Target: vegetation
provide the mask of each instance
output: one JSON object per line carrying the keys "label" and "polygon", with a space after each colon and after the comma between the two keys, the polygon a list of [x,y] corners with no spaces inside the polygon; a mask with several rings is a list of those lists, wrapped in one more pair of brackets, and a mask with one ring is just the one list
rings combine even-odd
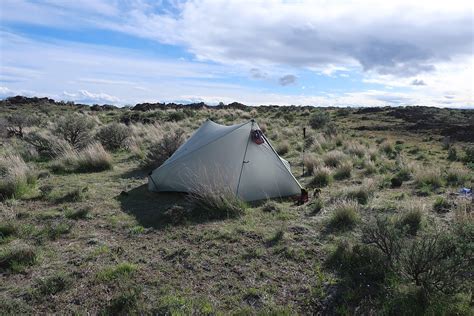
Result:
{"label": "vegetation", "polygon": [[[469,196],[459,193],[461,187],[473,187],[473,111],[416,107],[376,108],[249,107],[230,105],[217,107],[144,104],[133,108],[111,108],[100,112],[82,105],[34,102],[25,97],[25,103],[12,105],[7,101],[0,101],[0,237],[0,314],[74,314],[153,315],[188,314],[205,315],[236,314],[291,315],[295,314],[468,315],[472,313],[472,250],[474,210]],[[201,123],[209,118],[226,126],[255,118],[274,147],[289,161],[293,174],[308,192],[309,202],[299,206],[292,198],[244,203],[235,197],[224,181],[205,186],[196,178],[192,194],[148,192],[146,172],[161,165]],[[304,125],[307,129],[306,140],[301,137]]]}

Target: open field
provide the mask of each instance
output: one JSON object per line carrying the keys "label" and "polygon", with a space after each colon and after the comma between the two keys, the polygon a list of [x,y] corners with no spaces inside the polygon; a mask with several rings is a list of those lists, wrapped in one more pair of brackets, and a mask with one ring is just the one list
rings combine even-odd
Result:
{"label": "open field", "polygon": [[[459,196],[458,192],[461,187],[472,188],[474,177],[474,111],[417,107],[393,108],[246,107],[237,105],[220,107],[139,105],[134,109],[83,106],[22,98],[0,104],[0,314],[218,314],[437,314],[472,315],[474,220],[472,198]],[[249,205],[228,205],[239,210],[232,217],[197,208],[195,200],[182,194],[148,192],[146,175],[173,146],[186,138],[208,118],[226,126],[254,118],[282,157],[290,162],[293,174],[310,192],[310,202],[298,207],[292,200],[270,201]],[[306,174],[302,175],[302,150],[304,145]],[[302,126],[307,128],[306,140],[302,138]]]}

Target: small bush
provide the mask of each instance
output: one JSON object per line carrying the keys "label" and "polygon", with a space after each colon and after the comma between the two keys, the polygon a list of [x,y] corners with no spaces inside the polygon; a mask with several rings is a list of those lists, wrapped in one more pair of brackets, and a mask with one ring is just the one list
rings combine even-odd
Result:
{"label": "small bush", "polygon": [[153,142],[150,146],[142,164],[144,168],[152,170],[157,168],[163,164],[179,147],[184,141],[183,130],[179,130],[174,133],[166,134],[161,140],[157,142]]}
{"label": "small bush", "polygon": [[120,149],[125,147],[126,141],[131,135],[131,131],[126,125],[117,123],[112,123],[101,128],[96,135],[96,137],[105,148],[112,151]]}
{"label": "small bush", "polygon": [[36,262],[36,252],[34,248],[25,244],[17,243],[12,243],[3,249],[0,249],[0,270],[12,270],[16,272],[21,271],[23,267],[31,265]]}
{"label": "small bush", "polygon": [[97,274],[97,279],[100,281],[104,281],[106,282],[116,280],[122,280],[128,278],[136,272],[138,268],[135,264],[133,264],[126,262],[125,262],[112,266],[106,267]]}
{"label": "small bush", "polygon": [[315,187],[324,187],[330,184],[332,180],[331,172],[329,168],[325,167],[321,167],[317,168],[312,179],[309,184],[310,186]]}
{"label": "small bush", "polygon": [[367,175],[369,175],[377,173],[377,168],[375,164],[372,160],[365,160],[363,164],[364,172]]}
{"label": "small bush", "polygon": [[90,212],[90,208],[80,208],[78,209],[66,209],[65,213],[65,217],[69,219],[77,220],[82,219],[87,219],[89,216]]}
{"label": "small bush", "polygon": [[46,160],[54,158],[60,155],[66,151],[71,150],[71,146],[68,142],[53,135],[48,131],[41,130],[43,131],[33,131],[25,135],[24,140],[26,142],[34,148],[39,155],[39,157]]}
{"label": "small bush", "polygon": [[467,163],[474,163],[474,146],[467,146],[465,147],[464,148],[464,154],[463,161]]}
{"label": "small bush", "polygon": [[438,212],[449,212],[452,206],[450,202],[448,200],[441,196],[438,196],[435,201],[433,205],[433,209]]}
{"label": "small bush", "polygon": [[64,222],[57,222],[55,223],[49,223],[41,230],[39,234],[51,240],[56,240],[63,235],[65,235],[69,233],[72,228],[72,224],[71,224]]}
{"label": "small bush", "polygon": [[447,160],[452,161],[457,161],[458,159],[457,151],[455,147],[450,147],[448,151]]}
{"label": "small bush", "polygon": [[10,155],[6,156],[0,156],[0,201],[10,198],[20,198],[28,192],[36,183],[37,177],[36,173],[26,164],[20,156],[14,155]]}
{"label": "small bush", "polygon": [[359,205],[356,201],[350,200],[339,200],[332,206],[333,212],[329,222],[330,227],[337,230],[342,230],[349,229],[355,226],[357,222],[358,222],[360,218],[359,213]]}
{"label": "small bush", "polygon": [[279,145],[278,145],[276,150],[279,155],[284,155],[289,152],[290,146],[289,142],[285,140],[284,140],[282,141],[281,141]]}
{"label": "small bush", "polygon": [[54,275],[44,278],[37,280],[36,285],[36,294],[39,296],[43,296],[54,295],[62,291],[70,285],[71,281],[69,277],[64,273],[59,273]]}
{"label": "small bush", "polygon": [[330,122],[331,119],[329,113],[322,110],[317,111],[311,115],[309,122],[310,126],[314,129],[316,129],[323,128],[326,124]]}
{"label": "small bush", "polygon": [[327,167],[336,167],[340,165],[341,163],[347,159],[347,156],[342,152],[338,150],[335,150],[328,152],[323,156],[323,160]]}
{"label": "small bush", "polygon": [[55,131],[56,135],[57,135],[65,140],[72,146],[76,149],[79,149],[85,147],[91,138],[91,132],[95,125],[94,121],[86,116],[81,114],[73,113],[75,114],[69,114],[60,118],[56,124]]}
{"label": "small bush", "polygon": [[350,143],[346,144],[346,148],[347,152],[351,155],[358,156],[356,157],[362,158],[365,156],[367,149],[366,147],[358,143],[352,142],[348,142]]}
{"label": "small bush", "polygon": [[387,156],[392,157],[395,153],[395,149],[394,145],[391,141],[385,140],[387,141],[382,142],[379,146],[380,151],[387,155]]}
{"label": "small bush", "polygon": [[422,226],[424,215],[423,208],[415,203],[415,204],[408,207],[408,209],[403,212],[400,217],[398,224],[400,228],[406,229],[407,232],[412,235],[416,235],[418,231]]}
{"label": "small bush", "polygon": [[101,144],[96,142],[90,144],[85,148],[79,151],[71,150],[65,152],[56,160],[52,163],[51,168],[57,172],[98,172],[112,169],[113,165],[112,158],[109,153],[105,150]]}
{"label": "small bush", "polygon": [[351,174],[353,166],[351,162],[349,161],[345,161],[337,167],[333,175],[334,179],[339,180],[347,179],[351,177]]}

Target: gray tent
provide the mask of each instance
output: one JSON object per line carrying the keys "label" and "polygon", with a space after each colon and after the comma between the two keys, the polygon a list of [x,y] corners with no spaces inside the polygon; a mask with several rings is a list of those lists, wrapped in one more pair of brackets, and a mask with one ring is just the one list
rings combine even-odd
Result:
{"label": "gray tent", "polygon": [[269,198],[299,195],[302,187],[291,173],[289,163],[278,155],[268,140],[259,129],[258,124],[253,120],[241,124],[226,126],[207,120],[184,144],[179,147],[173,155],[149,175],[149,190],[160,192],[170,191],[183,192],[195,192],[197,187],[204,185],[212,189],[226,188],[244,201],[251,201]]}

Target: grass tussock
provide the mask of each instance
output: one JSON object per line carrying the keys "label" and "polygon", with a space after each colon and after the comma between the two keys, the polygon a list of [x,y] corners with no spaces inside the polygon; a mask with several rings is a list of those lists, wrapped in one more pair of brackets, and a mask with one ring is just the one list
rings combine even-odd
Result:
{"label": "grass tussock", "polygon": [[282,140],[278,146],[277,146],[276,150],[278,154],[279,155],[281,156],[286,154],[288,153],[290,149],[290,145],[288,141],[284,140],[283,141]]}
{"label": "grass tussock", "polygon": [[345,161],[339,165],[335,170],[333,175],[334,179],[339,180],[347,179],[351,177],[353,166],[352,162],[348,161]]}
{"label": "grass tussock", "polygon": [[13,242],[8,245],[0,250],[0,270],[11,270],[14,272],[18,272],[22,270],[27,266],[34,264],[36,262],[37,254],[35,248],[26,244],[20,242],[16,243]]}
{"label": "grass tussock", "polygon": [[82,150],[71,149],[66,151],[51,164],[52,170],[56,172],[85,172],[83,173],[92,172],[98,172],[113,169],[113,163],[111,155],[106,151],[100,143],[95,142],[90,144]]}
{"label": "grass tussock", "polygon": [[355,156],[359,158],[363,158],[365,156],[367,152],[367,148],[363,145],[359,143],[353,142],[348,142],[345,147],[348,154]]}
{"label": "grass tussock", "polygon": [[37,179],[37,175],[24,161],[19,155],[7,155],[5,156],[0,156],[0,201],[10,198],[20,198],[26,194],[35,184]]}
{"label": "grass tussock", "polygon": [[408,233],[412,235],[416,235],[421,228],[423,224],[425,216],[424,205],[416,202],[412,202],[406,206],[405,210],[400,214],[398,221],[398,225],[402,228]]}
{"label": "grass tussock", "polygon": [[138,269],[137,265],[130,263],[126,262],[122,262],[122,263],[112,266],[107,267],[101,270],[97,275],[97,281],[107,282],[117,280],[122,280],[127,278],[133,275]]}
{"label": "grass tussock", "polygon": [[85,208],[73,209],[69,209],[69,208],[65,210],[64,214],[67,219],[77,220],[82,219],[86,219],[90,217],[90,208],[84,207]]}
{"label": "grass tussock", "polygon": [[151,170],[157,168],[163,164],[179,147],[184,141],[184,133],[180,128],[171,133],[165,134],[157,141],[156,140],[151,143],[145,156],[142,162],[143,169]]}
{"label": "grass tussock", "polygon": [[374,181],[368,179],[360,185],[351,186],[343,188],[336,192],[334,196],[336,198],[341,198],[345,199],[354,200],[363,205],[367,204],[369,200],[375,192],[376,188]]}
{"label": "grass tussock", "polygon": [[305,174],[310,176],[313,175],[314,175],[315,170],[323,164],[321,160],[314,154],[308,153],[310,154],[305,154],[304,160],[303,161],[305,169]]}
{"label": "grass tussock", "polygon": [[442,174],[439,168],[434,167],[424,168],[420,167],[415,171],[414,178],[414,182],[418,189],[435,190],[443,186],[443,179]]}
{"label": "grass tussock", "polygon": [[337,200],[332,206],[332,214],[330,218],[329,223],[330,228],[337,230],[344,230],[353,228],[360,220],[360,207],[358,202],[354,200]]}
{"label": "grass tussock", "polygon": [[469,171],[463,168],[449,168],[446,172],[446,174],[445,178],[448,185],[455,186],[461,186],[465,184],[469,181]]}
{"label": "grass tussock", "polygon": [[72,282],[69,276],[64,273],[60,272],[53,275],[38,279],[36,282],[35,291],[36,296],[41,297],[57,294],[67,288]]}
{"label": "grass tussock", "polygon": [[332,174],[330,169],[326,167],[318,167],[314,173],[314,175],[309,184],[312,187],[324,187],[329,185],[332,181]]}
{"label": "grass tussock", "polygon": [[323,157],[323,160],[327,167],[338,167],[344,161],[348,158],[347,157],[342,151],[336,150],[335,150],[327,152]]}

